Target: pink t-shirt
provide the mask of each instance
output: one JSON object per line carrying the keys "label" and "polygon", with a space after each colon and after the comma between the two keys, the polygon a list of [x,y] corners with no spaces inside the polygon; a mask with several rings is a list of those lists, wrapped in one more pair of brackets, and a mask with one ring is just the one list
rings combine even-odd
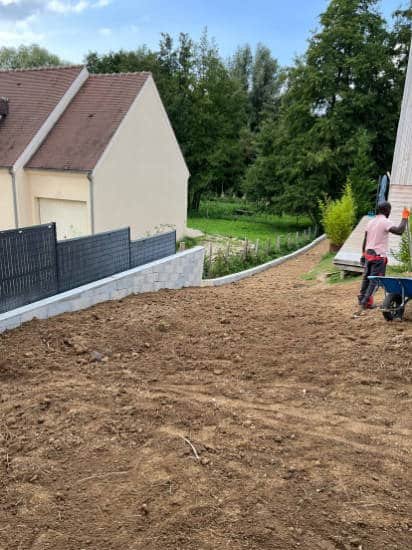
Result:
{"label": "pink t-shirt", "polygon": [[389,230],[394,224],[387,218],[383,214],[379,214],[368,222],[365,230],[367,234],[366,250],[371,249],[375,250],[378,255],[386,256],[388,251]]}

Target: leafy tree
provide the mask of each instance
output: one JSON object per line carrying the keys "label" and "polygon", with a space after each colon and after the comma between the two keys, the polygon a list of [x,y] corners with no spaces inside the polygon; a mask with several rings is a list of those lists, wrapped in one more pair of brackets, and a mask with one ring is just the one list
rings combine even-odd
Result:
{"label": "leafy tree", "polygon": [[272,55],[269,49],[262,44],[258,44],[254,56],[250,47],[247,43],[246,45],[238,48],[234,55],[229,61],[229,69],[232,77],[237,79],[247,97],[248,105],[248,123],[251,130],[255,132],[259,130],[262,123],[268,119],[273,119],[277,111],[282,81],[282,74],[277,61]]}
{"label": "leafy tree", "polygon": [[248,44],[238,48],[233,57],[229,61],[229,68],[233,77],[239,81],[246,94],[249,94],[252,80],[253,64],[253,56],[250,45]]}
{"label": "leafy tree", "polygon": [[45,66],[57,66],[65,64],[58,56],[35,44],[33,44],[28,46],[22,45],[16,48],[10,47],[4,47],[0,48],[0,69],[14,69],[33,68]]}
{"label": "leafy tree", "polygon": [[279,71],[279,66],[277,60],[273,58],[269,49],[262,44],[258,44],[255,54],[252,70],[252,88],[250,92],[250,100],[252,109],[251,122],[251,128],[255,130],[259,128],[263,120],[273,117],[277,108],[281,81]]}
{"label": "leafy tree", "polygon": [[[278,118],[258,136],[256,160],[245,176],[244,187],[247,193],[262,194],[280,211],[302,212],[306,210],[313,218],[318,218],[317,199],[324,193],[336,199],[349,175],[353,181],[354,189],[361,211],[367,210],[372,180],[390,168],[400,105],[400,90],[403,86],[404,74],[399,76],[394,60],[399,41],[411,36],[399,22],[395,39],[376,7],[376,0],[332,0],[321,18],[321,29],[312,36],[305,56],[297,61],[288,72]],[[258,180],[257,193],[253,188]]]}
{"label": "leafy tree", "polygon": [[376,166],[372,157],[371,142],[367,132],[361,129],[354,140],[353,164],[348,174],[348,181],[350,181],[356,207],[356,213],[358,218],[368,213],[374,204],[377,187],[377,179],[371,178],[371,174],[377,174]]}
{"label": "leafy tree", "polygon": [[247,158],[246,105],[247,99],[238,80],[232,76],[220,57],[217,46],[209,38],[205,30],[200,40],[197,44],[185,33],[180,34],[176,43],[168,33],[162,34],[158,52],[153,52],[144,47],[132,52],[120,51],[100,56],[92,52],[87,57],[88,68],[94,72],[151,71],[154,77],[191,173],[189,185],[189,208],[197,210],[204,192],[218,192],[229,190],[238,190],[246,167]]}

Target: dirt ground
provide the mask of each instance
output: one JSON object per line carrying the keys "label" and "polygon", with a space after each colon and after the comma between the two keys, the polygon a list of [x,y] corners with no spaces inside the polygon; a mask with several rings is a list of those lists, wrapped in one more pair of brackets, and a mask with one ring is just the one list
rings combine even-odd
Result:
{"label": "dirt ground", "polygon": [[411,478],[411,416],[412,306],[404,323],[386,323],[378,310],[358,319],[353,318],[358,281],[337,286],[303,281],[299,276],[317,263],[327,247],[325,242],[306,255],[240,283],[224,287],[168,291],[136,296],[45,321],[36,321],[0,336],[0,550],[271,549],[412,549]]}

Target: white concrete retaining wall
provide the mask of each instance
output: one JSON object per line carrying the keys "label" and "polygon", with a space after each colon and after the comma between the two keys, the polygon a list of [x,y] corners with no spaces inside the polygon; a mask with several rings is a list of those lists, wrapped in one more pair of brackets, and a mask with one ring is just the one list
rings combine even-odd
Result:
{"label": "white concrete retaining wall", "polygon": [[127,271],[116,274],[112,276],[22,307],[0,315],[0,333],[6,330],[15,328],[26,322],[35,318],[44,319],[68,312],[84,309],[101,302],[119,299],[131,294],[138,293],[156,291],[164,288],[175,289],[192,286],[200,286],[202,281],[204,254],[204,248],[199,246]]}
{"label": "white concrete retaining wall", "polygon": [[307,245],[287,255],[270,261],[255,267],[236,273],[213,279],[206,279],[202,281],[202,286],[220,286],[225,284],[232,283],[251,276],[281,264],[286,261],[302,254],[306,252],[323,240],[326,239],[326,235],[322,235]]}

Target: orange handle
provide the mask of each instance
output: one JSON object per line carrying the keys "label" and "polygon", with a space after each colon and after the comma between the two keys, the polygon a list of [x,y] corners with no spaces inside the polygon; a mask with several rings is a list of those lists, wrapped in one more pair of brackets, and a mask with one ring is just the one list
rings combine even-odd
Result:
{"label": "orange handle", "polygon": [[408,219],[410,215],[410,211],[409,209],[405,207],[403,210],[402,215],[402,219]]}

